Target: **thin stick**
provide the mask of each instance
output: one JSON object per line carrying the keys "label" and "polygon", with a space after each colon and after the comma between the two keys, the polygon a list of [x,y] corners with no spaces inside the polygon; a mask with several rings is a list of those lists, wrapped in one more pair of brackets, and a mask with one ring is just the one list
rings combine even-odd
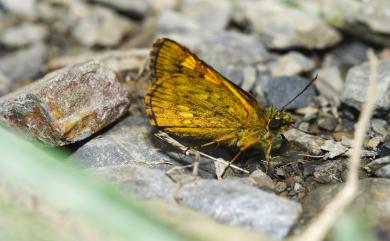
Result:
{"label": "thin stick", "polygon": [[316,155],[302,154],[298,154],[298,156],[306,157],[313,158],[323,158],[326,156],[324,155]]}
{"label": "thin stick", "polygon": [[358,188],[358,172],[361,159],[361,148],[368,126],[370,118],[375,107],[376,94],[377,65],[378,67],[377,59],[372,50],[367,52],[370,64],[370,69],[369,84],[367,92],[365,104],[362,109],[360,117],[356,127],[353,144],[353,152],[351,158],[346,182],[342,190],[338,192],[336,196],[324,209],[319,215],[304,231],[301,235],[291,238],[295,241],[320,241],[324,239],[331,228],[349,204],[353,201],[357,194]]}
{"label": "thin stick", "polygon": [[[229,162],[226,161],[220,158],[216,158],[199,151],[191,149],[185,146],[177,141],[171,137],[166,133],[161,131],[158,132],[154,135],[160,139],[165,141],[184,152],[187,154],[195,155],[196,157],[196,152],[197,152],[202,156],[210,159],[216,162],[222,163],[223,164],[227,166],[229,166]],[[246,170],[239,167],[235,165],[230,165],[230,167],[243,172],[249,174],[249,171]]]}

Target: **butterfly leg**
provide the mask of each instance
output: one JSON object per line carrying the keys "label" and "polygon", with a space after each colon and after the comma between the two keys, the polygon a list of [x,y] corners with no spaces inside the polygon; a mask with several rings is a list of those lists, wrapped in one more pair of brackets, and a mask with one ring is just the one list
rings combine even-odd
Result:
{"label": "butterfly leg", "polygon": [[190,147],[188,147],[186,151],[191,150],[189,149],[197,150],[201,148],[209,146],[214,144],[218,144],[220,142],[216,141],[212,141],[210,142],[196,146]]}
{"label": "butterfly leg", "polygon": [[227,134],[222,136],[218,138],[217,138],[210,142],[204,144],[199,147],[204,147],[215,144],[222,142],[227,142],[235,139],[238,137],[234,134]]}
{"label": "butterfly leg", "polygon": [[265,143],[267,147],[266,150],[265,156],[266,160],[266,164],[265,167],[266,173],[268,173],[270,164],[271,155],[272,145],[272,141],[266,141],[266,143]]}
{"label": "butterfly leg", "polygon": [[194,167],[193,163],[189,165],[183,166],[176,166],[168,170],[165,174],[169,178],[175,183],[175,186],[173,190],[172,195],[173,201],[174,199],[176,203],[180,203],[181,202],[180,193],[181,187],[185,184],[190,183],[196,181],[198,177],[193,175],[192,176],[182,175],[181,171],[187,168],[189,168]]}
{"label": "butterfly leg", "polygon": [[213,142],[210,142],[200,145],[200,147],[204,147],[218,143],[215,141],[211,141]]}
{"label": "butterfly leg", "polygon": [[236,161],[242,152],[243,151],[239,151],[228,164],[224,169],[221,175],[222,178],[225,174],[227,170],[230,166],[232,164]]}
{"label": "butterfly leg", "polygon": [[[240,148],[240,150],[229,163],[225,168],[221,176],[222,176],[222,178],[226,171],[233,162],[237,160],[241,153],[242,153],[247,150],[253,146],[257,143],[259,143],[260,139],[258,136],[257,138],[255,138],[247,139],[242,146],[238,147]],[[235,136],[234,134],[234,138],[238,138]],[[231,139],[233,139],[232,137]]]}
{"label": "butterfly leg", "polygon": [[282,134],[281,133],[281,137],[284,142],[289,143],[288,139]]}
{"label": "butterfly leg", "polygon": [[186,149],[184,151],[185,154],[188,155],[191,153],[194,154],[194,158],[192,166],[192,175],[194,176],[198,176],[199,172],[200,160],[200,152],[198,151],[199,147],[186,147]]}

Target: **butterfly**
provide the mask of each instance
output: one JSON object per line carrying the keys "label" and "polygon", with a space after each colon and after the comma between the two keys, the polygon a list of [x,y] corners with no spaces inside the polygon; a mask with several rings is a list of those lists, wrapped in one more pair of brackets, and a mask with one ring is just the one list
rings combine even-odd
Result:
{"label": "butterfly", "polygon": [[[222,143],[238,147],[239,151],[231,161],[235,161],[241,153],[256,145],[264,149],[267,162],[269,161],[272,147],[272,140],[287,130],[294,122],[292,116],[283,109],[277,109],[273,107],[265,107],[258,103],[254,97],[230,81],[217,71],[200,59],[188,49],[175,41],[167,38],[160,38],[154,42],[150,55],[150,67],[152,84],[149,88],[145,97],[145,109],[150,120],[150,124],[165,132],[178,136],[208,140],[202,147],[209,145]],[[298,96],[305,90],[307,86]],[[292,102],[295,98],[288,103]]]}

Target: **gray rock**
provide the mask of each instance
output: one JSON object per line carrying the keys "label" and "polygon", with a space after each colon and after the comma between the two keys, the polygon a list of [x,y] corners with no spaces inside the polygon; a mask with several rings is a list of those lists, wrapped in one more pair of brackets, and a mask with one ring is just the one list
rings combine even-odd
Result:
{"label": "gray rock", "polygon": [[339,45],[333,49],[328,52],[330,53],[326,55],[325,64],[329,64],[323,67],[336,66],[340,68],[344,71],[353,66],[358,65],[362,63],[367,61],[367,51],[369,47],[368,45],[362,42],[354,40],[356,41],[348,42]]}
{"label": "gray rock", "polygon": [[320,69],[317,71],[318,77],[318,78],[314,83],[314,84],[322,97],[323,96],[330,100],[334,100],[335,104],[339,104],[340,100],[339,99],[341,94],[343,90],[344,83],[342,78],[341,73],[339,68],[335,66],[330,66],[332,67],[324,67]]}
{"label": "gray rock", "polygon": [[[122,185],[124,189],[134,194],[136,194],[149,199],[162,199],[170,201],[175,201],[174,193],[176,185],[166,174],[166,170],[163,170],[155,168],[150,168],[140,163],[131,163],[131,159],[127,164],[119,162],[117,166],[113,161],[108,166],[106,162],[104,166],[88,168],[88,171],[94,174],[101,176],[108,177],[110,181]],[[83,158],[77,155],[73,157]]]}
{"label": "gray rock", "polygon": [[14,26],[7,29],[1,34],[0,41],[3,44],[10,47],[20,47],[28,45],[34,43],[42,41],[47,35],[47,30],[44,25],[29,23],[25,23],[18,26]]}
{"label": "gray rock", "polygon": [[386,121],[386,120],[376,118],[372,118],[370,122],[370,131],[374,132],[373,133],[371,136],[377,135],[382,136],[390,135],[390,126]]}
{"label": "gray rock", "polygon": [[0,71],[7,77],[12,80],[27,80],[32,79],[38,75],[42,70],[44,62],[46,58],[47,50],[46,46],[42,43],[38,42],[26,48],[22,49],[12,52],[0,57]]}
{"label": "gray rock", "polygon": [[36,0],[25,0],[21,1],[7,0],[0,0],[0,6],[3,6],[4,9],[9,12],[26,16],[34,16],[35,10]]}
{"label": "gray rock", "polygon": [[[341,100],[346,104],[360,110],[365,100],[367,91],[370,72],[370,68],[369,63],[365,63],[351,68],[348,72]],[[390,60],[381,60],[378,65],[378,71],[376,101],[376,113],[379,113],[383,112],[384,114],[389,113],[390,109],[390,95],[387,93],[390,93]]]}
{"label": "gray rock", "polygon": [[4,29],[6,29],[8,25],[7,23],[7,19],[8,20],[10,19],[6,17],[8,16],[2,12],[0,12],[0,33],[4,31]]}
{"label": "gray rock", "polygon": [[[320,149],[326,152],[324,156],[322,157],[325,159],[332,159],[336,157],[341,156],[351,157],[352,155],[353,150],[352,148],[348,148],[341,143],[343,142],[337,142],[333,140],[324,140],[323,144],[320,147]],[[361,153],[361,157],[374,157],[378,155],[377,151],[371,150],[362,150]]]}
{"label": "gray rock", "polygon": [[[351,207],[349,207],[348,211],[357,211],[362,212],[370,218],[371,224],[375,225],[379,225],[390,222],[390,180],[382,178],[369,178],[367,179],[359,180],[359,186],[358,195],[353,202]],[[341,183],[339,184],[323,186],[317,188],[308,194],[303,203],[303,212],[302,217],[305,224],[310,220],[318,215],[319,211],[323,209],[344,185]]]}
{"label": "gray rock", "polygon": [[93,0],[93,2],[99,3],[114,8],[114,9],[127,14],[133,17],[139,18],[140,17],[144,17],[147,13],[150,8],[150,3],[149,1],[139,0],[134,0],[130,1],[126,0]]}
{"label": "gray rock", "polygon": [[91,61],[86,63],[68,67],[48,74],[43,78],[17,91],[4,96],[0,100],[0,121],[4,124],[13,128],[19,129],[28,135],[38,139],[49,145],[64,145],[78,141],[88,137],[117,119],[127,111],[129,105],[129,101],[127,97],[127,91],[120,85],[114,72],[98,62]]}
{"label": "gray rock", "polygon": [[[220,10],[212,10],[215,12],[221,11],[224,16],[228,15],[227,13],[231,7],[227,1],[218,1],[214,2],[206,1],[195,1],[189,0],[190,6],[184,5],[184,11],[189,14],[182,13],[168,9],[161,12],[158,18],[158,31],[157,35],[170,38],[178,42],[187,47],[198,55],[202,59],[211,66],[217,70],[230,80],[236,84],[240,84],[244,78],[244,71],[248,66],[253,68],[257,64],[269,60],[271,57],[258,37],[254,35],[243,34],[235,31],[225,31],[223,25],[228,24],[215,21],[204,23],[207,19],[202,17],[202,11],[194,11],[194,17],[190,14],[193,9],[197,9],[205,4],[210,5],[210,9],[219,8],[219,5],[223,5]],[[215,17],[218,13],[212,13],[209,17]],[[191,15],[191,17],[186,16]]]}
{"label": "gray rock", "polygon": [[323,145],[325,141],[324,139],[319,137],[319,136],[310,135],[302,132],[295,129],[291,129],[284,133],[284,135],[288,141],[297,143],[299,146],[305,149],[314,155],[318,155],[322,154],[321,146]]}
{"label": "gray rock", "polygon": [[344,168],[342,162],[338,160],[331,160],[333,161],[328,161],[322,164],[318,165],[314,168],[314,174],[313,172],[314,180],[315,180],[320,183],[334,183],[341,182],[341,178],[340,175]]}
{"label": "gray rock", "polygon": [[109,9],[100,7],[91,7],[89,11],[82,17],[78,21],[73,27],[72,32],[73,36],[82,44],[86,46],[93,46],[97,45],[106,46],[113,46],[117,45],[124,36],[132,29],[133,25],[129,20],[116,14],[115,12]]}
{"label": "gray rock", "polygon": [[264,74],[263,76],[260,72],[258,75],[258,79],[255,83],[255,85],[253,89],[253,94],[258,102],[262,104],[262,106],[269,106],[269,103],[266,94],[266,87],[261,84],[263,79],[265,78],[269,78],[269,76]]}
{"label": "gray rock", "polygon": [[181,7],[181,1],[177,0],[163,0],[161,1],[151,1],[151,7],[154,11],[159,12],[163,11],[167,9],[180,9]]}
{"label": "gray rock", "polygon": [[0,96],[2,96],[6,94],[10,91],[11,87],[11,80],[9,79],[0,72]]}
{"label": "gray rock", "polygon": [[380,168],[389,164],[390,164],[390,156],[386,156],[384,157],[378,158],[365,165],[364,168],[367,171],[373,173],[380,169]]}
{"label": "gray rock", "polygon": [[243,80],[241,86],[242,89],[246,91],[250,91],[254,87],[257,77],[257,73],[256,68],[255,68],[251,66],[247,66],[243,68]]}
{"label": "gray rock", "polygon": [[390,33],[390,28],[388,24],[387,24],[390,19],[390,17],[387,11],[390,7],[390,5],[388,1],[378,0],[374,0],[369,3],[365,2],[362,2],[361,10],[360,8],[360,13],[357,17],[357,20],[368,25],[369,28],[376,32],[383,33]]}
{"label": "gray rock", "polygon": [[332,116],[323,116],[325,117],[320,117],[317,121],[318,127],[321,129],[329,131],[332,131],[337,127],[338,123],[338,119]]}
{"label": "gray rock", "polygon": [[[378,156],[378,152],[373,150],[362,150],[361,156],[362,158],[365,157],[376,158],[374,157]],[[352,155],[353,149],[351,148],[346,151],[345,155],[342,156],[351,157]]]}
{"label": "gray rock", "polygon": [[385,138],[381,136],[376,136],[374,137],[369,139],[366,145],[364,146],[367,147],[369,149],[373,150],[377,150],[377,148],[379,145],[380,144],[385,140]]}
{"label": "gray rock", "polygon": [[226,0],[216,1],[211,1],[201,0],[203,1],[186,0],[183,4],[180,12],[169,9],[164,9],[160,14],[158,18],[158,28],[159,32],[164,34],[175,33],[192,33],[195,31],[199,31],[193,35],[202,37],[205,32],[223,32],[228,24],[232,9],[231,2]]}
{"label": "gray rock", "polygon": [[36,10],[40,20],[51,24],[50,25],[51,29],[54,29],[60,33],[69,34],[69,30],[74,27],[78,20],[86,16],[90,13],[91,5],[87,4],[86,1],[80,1],[71,0],[67,1],[38,1],[36,5]]}
{"label": "gray rock", "polygon": [[[298,128],[301,130],[305,131],[309,131],[310,126],[309,122],[311,119],[315,119],[317,118],[317,114],[315,113],[307,113],[309,114],[305,114],[303,118],[301,123],[299,123]],[[302,110],[301,108],[300,110]]]}
{"label": "gray rock", "polygon": [[235,32],[222,32],[215,34],[210,34],[199,46],[194,48],[199,50],[199,55],[210,65],[220,72],[229,79],[237,84],[241,83],[244,78],[244,72],[245,67],[250,65],[253,66],[258,63],[263,62],[269,59],[270,55],[266,50],[258,38],[252,35],[246,35]]}
{"label": "gray rock", "polygon": [[[256,93],[256,95],[264,95],[267,99],[269,104],[278,108],[279,108],[286,104],[291,100],[308,84],[309,80],[305,78],[298,76],[291,76],[287,77],[270,77],[268,78],[264,77],[258,84],[262,86],[261,90],[265,93]],[[292,109],[301,108],[307,106],[311,100],[316,94],[313,86],[310,86],[305,92],[285,108]],[[257,91],[260,89],[256,89]]]}
{"label": "gray rock", "polygon": [[271,236],[280,239],[286,236],[295,223],[301,212],[300,204],[256,188],[236,178],[220,180],[198,179],[183,183],[181,189],[176,189],[175,185],[164,173],[164,171],[138,166],[122,166],[120,167],[108,167],[96,169],[96,172],[109,177],[115,181],[121,183],[124,188],[130,191],[149,198],[160,198],[171,201],[174,199],[179,200],[180,203],[205,213],[217,220],[221,222],[233,225],[245,227]]}
{"label": "gray rock", "polygon": [[385,0],[360,1],[358,0],[338,0],[340,1],[327,2],[323,5],[322,12],[324,17],[332,24],[342,29],[359,37],[373,42],[379,44],[390,46],[390,28],[388,24],[390,17],[387,10],[390,8],[390,2]]}
{"label": "gray rock", "polygon": [[131,71],[138,72],[145,64],[148,58],[151,49],[133,49],[135,48],[127,50],[112,50],[93,52],[82,53],[79,55],[71,55],[61,56],[56,58],[52,58],[47,64],[47,69],[52,70],[57,69],[68,65],[72,65],[80,63],[86,62],[92,59],[98,61],[102,63],[117,73],[125,71]]}
{"label": "gray rock", "polygon": [[159,33],[159,35],[164,36],[167,34],[172,33],[186,33],[194,31],[198,31],[202,28],[201,27],[197,22],[192,19],[188,18],[182,14],[178,12],[171,9],[166,9],[159,14],[157,21],[157,26]]}
{"label": "gray rock", "polygon": [[[89,141],[79,148],[71,157],[79,165],[85,167],[99,167],[121,165],[127,164],[134,165],[141,165],[153,168],[158,168],[167,170],[177,165],[181,166],[191,164],[195,158],[194,156],[187,156],[180,151],[161,141],[153,135],[153,130],[144,118],[130,116],[125,119],[103,134]],[[214,177],[214,163],[207,159],[201,157],[200,162],[200,175],[203,177]]]}
{"label": "gray rock", "polygon": [[376,176],[386,178],[390,178],[390,164],[388,164],[378,169],[375,173]]}
{"label": "gray rock", "polygon": [[[174,26],[175,25],[169,22],[172,20],[167,21],[168,26],[162,25],[160,28],[159,34],[177,41],[199,54],[199,56],[208,61],[213,61],[213,56],[216,54],[224,54],[224,56],[217,59],[220,61],[244,64],[255,64],[269,60],[271,56],[262,43],[259,38],[253,35],[248,35],[233,31],[210,31],[204,30],[192,20],[186,21],[182,18],[184,16],[172,11],[167,10],[160,16],[160,20],[171,14],[169,18],[178,20],[180,25]],[[202,31],[198,33],[192,32],[202,29]],[[163,24],[164,20],[161,20],[160,24]],[[214,64],[219,64],[216,60]],[[209,51],[214,51],[213,53],[209,53]],[[233,60],[229,60],[230,57]]]}
{"label": "gray rock", "polygon": [[285,182],[280,181],[276,183],[275,186],[275,191],[279,193],[280,193],[286,190],[287,186],[286,182]]}
{"label": "gray rock", "polygon": [[275,189],[275,184],[271,178],[270,176],[269,176],[264,172],[260,170],[256,170],[252,172],[248,178],[253,184],[254,185],[260,188],[264,189],[268,189],[272,190]]}
{"label": "gray rock", "polygon": [[257,33],[266,44],[270,48],[282,49],[294,47],[303,47],[312,49],[314,48],[319,49],[331,46],[340,41],[340,34],[319,17],[318,12],[308,10],[304,8],[289,6],[281,1],[264,0],[262,1],[240,1],[239,8],[249,20],[253,26],[254,31]]}
{"label": "gray rock", "polygon": [[373,3],[369,4],[365,3],[364,7],[368,7],[366,9],[362,9],[362,13],[364,14],[360,15],[360,16],[359,20],[368,24],[370,28],[371,28],[376,31],[384,33],[385,31],[386,33],[390,32],[390,28],[387,23],[386,25],[387,20],[390,20],[390,17],[388,16],[388,12],[385,11],[390,7],[389,2],[385,1],[376,0],[371,2]]}
{"label": "gray rock", "polygon": [[234,225],[242,225],[249,228],[269,235],[276,238],[280,239],[286,236],[291,228],[295,223],[301,211],[300,205],[292,201],[276,196],[275,194],[269,193],[242,183],[239,179],[226,179],[221,181],[215,180],[200,180],[188,184],[183,187],[179,194],[182,203],[189,206],[207,213],[222,222]]}
{"label": "gray rock", "polygon": [[231,16],[232,10],[232,2],[228,0],[211,1],[205,0],[186,0],[182,2],[181,13],[195,22],[202,28],[202,31],[206,30],[219,31],[224,30],[227,26]]}
{"label": "gray rock", "polygon": [[329,159],[339,156],[345,153],[348,149],[339,142],[337,142],[333,140],[326,140],[324,143],[320,148],[325,151],[327,151],[327,155],[325,155],[325,159],[331,158]]}
{"label": "gray rock", "polygon": [[340,141],[343,146],[344,144],[344,146],[349,148],[352,147],[353,143],[353,140],[345,136],[342,136],[341,139],[341,141]]}
{"label": "gray rock", "polygon": [[280,57],[275,61],[277,62],[272,63],[270,67],[272,75],[275,76],[287,76],[298,75],[302,73],[308,72],[314,69],[315,65],[314,61],[304,55],[300,53],[295,51],[292,51]]}

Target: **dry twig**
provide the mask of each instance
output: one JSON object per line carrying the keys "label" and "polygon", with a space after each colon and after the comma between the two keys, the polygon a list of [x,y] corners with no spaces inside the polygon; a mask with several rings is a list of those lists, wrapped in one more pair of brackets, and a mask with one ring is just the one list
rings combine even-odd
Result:
{"label": "dry twig", "polygon": [[375,107],[376,97],[376,85],[378,60],[372,50],[369,50],[367,54],[370,62],[370,69],[369,86],[367,92],[365,104],[362,109],[360,117],[356,127],[353,144],[353,152],[350,161],[347,179],[345,184],[341,191],[338,192],[336,196],[324,209],[318,216],[306,229],[302,234],[291,239],[294,241],[320,241],[324,239],[331,228],[349,204],[353,201],[357,194],[358,188],[358,172],[361,159],[361,149],[368,126],[370,118]]}
{"label": "dry twig", "polygon": [[229,162],[226,161],[220,158],[216,158],[206,154],[197,150],[194,150],[185,146],[177,141],[171,137],[166,133],[161,131],[160,131],[155,134],[156,138],[157,137],[162,140],[163,140],[182,151],[187,155],[191,154],[195,156],[196,157],[198,155],[203,156],[212,160],[216,162],[221,163],[225,165],[248,174],[249,172],[246,170],[239,167],[235,165],[229,165]]}

